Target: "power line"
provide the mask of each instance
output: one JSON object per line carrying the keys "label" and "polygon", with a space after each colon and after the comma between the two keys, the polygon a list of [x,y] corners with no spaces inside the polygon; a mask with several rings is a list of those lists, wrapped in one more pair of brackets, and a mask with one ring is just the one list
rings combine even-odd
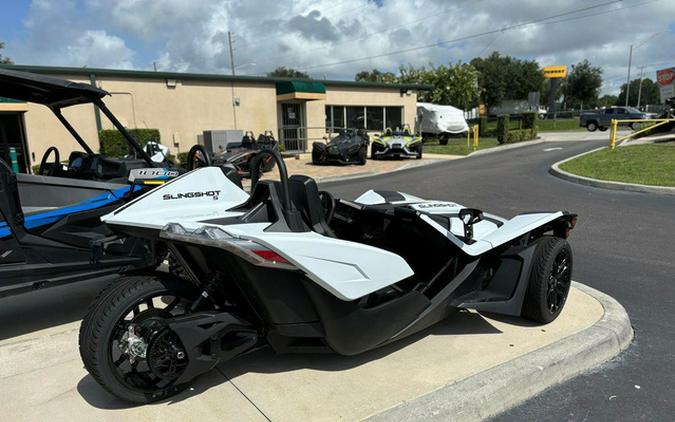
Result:
{"label": "power line", "polygon": [[[353,63],[366,60],[385,57],[437,47],[447,44],[459,42],[481,37],[488,35],[512,30],[544,22],[549,20],[582,12],[595,9],[617,3],[619,3],[623,0],[613,0],[594,5],[576,9],[520,23],[507,26],[501,28],[483,32],[459,37],[452,39],[424,45],[397,50],[375,55],[351,59],[335,62],[316,65],[304,67],[300,70],[308,70],[345,64]],[[608,14],[610,11],[606,11]]]}

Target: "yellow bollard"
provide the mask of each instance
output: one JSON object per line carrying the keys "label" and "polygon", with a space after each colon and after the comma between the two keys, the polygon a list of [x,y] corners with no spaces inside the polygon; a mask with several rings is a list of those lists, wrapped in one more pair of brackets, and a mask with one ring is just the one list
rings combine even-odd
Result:
{"label": "yellow bollard", "polygon": [[478,143],[479,127],[478,125],[474,125],[473,128],[473,148],[474,152],[478,147],[479,145]]}
{"label": "yellow bollard", "polygon": [[611,121],[610,128],[610,147],[613,151],[616,147],[616,134],[618,123],[616,119],[612,119]]}

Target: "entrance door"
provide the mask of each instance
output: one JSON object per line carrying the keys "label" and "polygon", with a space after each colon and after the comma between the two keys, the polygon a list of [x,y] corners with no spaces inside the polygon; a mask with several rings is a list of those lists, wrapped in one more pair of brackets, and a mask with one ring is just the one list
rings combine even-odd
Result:
{"label": "entrance door", "polygon": [[10,112],[5,113],[0,113],[0,158],[11,166],[10,151],[11,147],[15,148],[17,155],[17,159],[20,172],[27,173],[27,168],[29,160],[27,156],[28,152],[25,142],[23,123],[23,117],[22,113]]}
{"label": "entrance door", "polygon": [[284,144],[286,151],[293,152],[305,152],[307,144],[304,112],[305,104],[300,102],[285,102],[281,104],[281,131],[280,129],[281,140]]}

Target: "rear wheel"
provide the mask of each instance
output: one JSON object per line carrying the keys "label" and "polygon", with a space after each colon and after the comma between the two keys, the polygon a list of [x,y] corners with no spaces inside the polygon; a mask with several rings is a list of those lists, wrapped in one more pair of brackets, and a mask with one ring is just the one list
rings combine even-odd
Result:
{"label": "rear wheel", "polygon": [[359,149],[359,150],[357,154],[356,161],[357,165],[364,165],[366,164],[367,156],[367,148],[368,147],[364,146]]}
{"label": "rear wheel", "polygon": [[521,313],[523,317],[541,323],[549,323],[557,318],[565,304],[571,284],[572,264],[572,253],[571,248],[567,241],[561,238],[549,236],[545,236],[538,241],[534,254],[530,277]]}
{"label": "rear wheel", "polygon": [[190,307],[200,293],[193,285],[169,275],[156,273],[152,275],[124,277],[104,290],[90,308],[81,325],[79,336],[80,354],[86,369],[101,386],[116,397],[133,403],[147,403],[163,399],[182,390],[186,386],[175,384],[188,363],[187,355],[177,335],[167,327],[166,319],[191,313]]}
{"label": "rear wheel", "polygon": [[587,122],[586,127],[588,131],[593,132],[596,130],[597,130],[598,126],[596,122],[592,121],[591,122]]}

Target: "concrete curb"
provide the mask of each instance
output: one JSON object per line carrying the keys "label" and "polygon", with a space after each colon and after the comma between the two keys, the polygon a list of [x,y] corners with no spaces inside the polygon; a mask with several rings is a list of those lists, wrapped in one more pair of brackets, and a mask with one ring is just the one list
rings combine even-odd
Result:
{"label": "concrete curb", "polygon": [[635,184],[622,182],[608,181],[582,176],[570,173],[561,169],[559,165],[585,155],[607,148],[608,147],[600,147],[568,158],[555,163],[549,168],[549,173],[557,177],[567,181],[583,185],[615,190],[649,193],[654,193],[675,195],[675,188],[671,187],[648,185]]}
{"label": "concrete curb", "polygon": [[493,416],[526,400],[553,386],[582,373],[612,358],[628,347],[633,337],[633,330],[628,316],[623,306],[610,296],[582,284],[574,282],[573,286],[599,301],[604,309],[604,316],[592,326],[578,333],[562,339],[543,348],[492,368],[413,400],[409,401],[370,417],[367,421],[437,421],[458,420],[467,421],[480,420]]}

